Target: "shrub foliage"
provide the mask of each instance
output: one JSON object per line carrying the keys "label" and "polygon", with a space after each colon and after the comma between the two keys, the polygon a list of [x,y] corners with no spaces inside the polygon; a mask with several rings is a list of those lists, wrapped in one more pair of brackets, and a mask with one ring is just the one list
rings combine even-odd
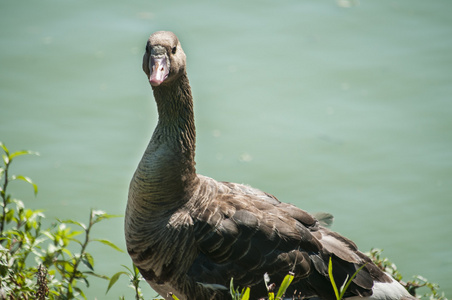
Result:
{"label": "shrub foliage", "polygon": [[[9,184],[13,181],[19,180],[31,185],[36,196],[39,187],[29,178],[22,175],[11,175],[11,164],[21,155],[38,155],[30,151],[20,151],[11,153],[5,145],[0,142],[0,147],[4,152],[2,156],[3,165],[0,169],[0,184],[1,204],[0,227],[0,299],[65,299],[86,298],[80,283],[84,284],[89,288],[89,278],[94,276],[105,279],[109,278],[94,271],[94,260],[87,247],[92,243],[101,243],[119,251],[123,251],[108,240],[91,238],[91,231],[93,226],[102,221],[116,216],[109,215],[102,211],[96,210],[91,210],[87,224],[72,220],[58,220],[48,228],[42,229],[42,220],[45,216],[42,210],[32,210],[25,207],[24,202],[13,197],[9,191]],[[77,230],[72,229],[69,225],[75,226]],[[79,249],[73,252],[69,249]]]}

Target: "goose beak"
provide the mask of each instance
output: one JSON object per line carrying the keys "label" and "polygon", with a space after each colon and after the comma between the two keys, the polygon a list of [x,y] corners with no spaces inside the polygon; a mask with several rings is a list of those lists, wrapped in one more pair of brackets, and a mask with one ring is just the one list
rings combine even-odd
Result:
{"label": "goose beak", "polygon": [[166,56],[163,56],[155,57],[151,55],[151,73],[149,77],[150,84],[153,86],[158,86],[168,77],[169,71],[167,60]]}

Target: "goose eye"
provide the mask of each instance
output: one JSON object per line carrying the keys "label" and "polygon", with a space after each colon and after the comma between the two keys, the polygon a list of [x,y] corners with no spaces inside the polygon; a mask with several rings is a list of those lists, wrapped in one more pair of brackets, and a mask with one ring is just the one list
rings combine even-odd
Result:
{"label": "goose eye", "polygon": [[172,50],[172,54],[175,54],[176,52],[176,47],[173,47]]}

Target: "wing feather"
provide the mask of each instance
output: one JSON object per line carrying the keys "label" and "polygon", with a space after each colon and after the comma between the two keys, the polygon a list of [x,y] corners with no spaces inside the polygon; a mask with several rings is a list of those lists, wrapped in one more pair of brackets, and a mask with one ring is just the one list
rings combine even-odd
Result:
{"label": "wing feather", "polygon": [[[192,214],[194,233],[199,253],[189,272],[198,282],[211,283],[219,283],[227,286],[231,277],[235,278],[234,283],[240,286],[253,286],[252,292],[256,298],[265,294],[265,286],[263,282],[263,274],[268,272],[273,282],[280,283],[290,270],[296,274],[288,293],[302,290],[305,297],[316,296],[327,299],[334,295],[328,275],[328,258],[333,257],[333,273],[338,282],[342,282],[367,261],[364,255],[358,251],[356,245],[348,239],[321,226],[314,216],[292,205],[279,202],[276,197],[245,185],[222,182],[218,182],[206,177],[200,177],[204,184],[202,199],[211,199],[201,207],[195,208]],[[350,295],[370,296],[374,277],[382,276],[372,264],[361,271],[349,287]]]}

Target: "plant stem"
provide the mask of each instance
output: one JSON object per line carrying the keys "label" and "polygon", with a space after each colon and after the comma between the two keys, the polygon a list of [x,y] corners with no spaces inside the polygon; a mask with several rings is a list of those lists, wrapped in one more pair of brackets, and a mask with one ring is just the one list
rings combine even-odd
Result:
{"label": "plant stem", "polygon": [[[83,244],[80,252],[80,256],[76,259],[74,264],[73,271],[70,277],[68,284],[72,286],[72,282],[76,279],[77,271],[79,265],[82,259],[85,252],[85,250],[89,242],[89,236],[91,228],[94,224],[93,219],[93,211],[91,210],[90,214],[89,223],[88,227],[85,230],[85,240]],[[66,298],[71,300],[71,296],[69,290],[69,285]]]}
{"label": "plant stem", "polygon": [[[5,153],[8,157],[7,161],[5,163],[4,177],[5,177],[1,193],[1,195],[3,202],[2,213],[2,217],[0,231],[0,236],[3,237],[3,233],[5,225],[6,218],[7,198],[6,191],[8,184],[8,171],[11,160],[10,162],[9,157],[9,153]],[[3,239],[0,243],[4,241]]]}
{"label": "plant stem", "polygon": [[137,285],[135,285],[135,289],[136,295],[135,296],[136,300],[140,300],[141,298],[139,292],[139,286]]}

